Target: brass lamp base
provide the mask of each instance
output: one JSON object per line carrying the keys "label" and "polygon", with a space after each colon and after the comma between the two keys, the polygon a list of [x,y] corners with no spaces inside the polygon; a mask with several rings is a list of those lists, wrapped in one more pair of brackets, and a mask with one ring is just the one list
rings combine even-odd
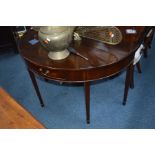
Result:
{"label": "brass lamp base", "polygon": [[69,56],[70,52],[66,49],[62,51],[57,51],[53,52],[55,51],[51,51],[48,53],[48,57],[53,60],[60,60],[64,59]]}

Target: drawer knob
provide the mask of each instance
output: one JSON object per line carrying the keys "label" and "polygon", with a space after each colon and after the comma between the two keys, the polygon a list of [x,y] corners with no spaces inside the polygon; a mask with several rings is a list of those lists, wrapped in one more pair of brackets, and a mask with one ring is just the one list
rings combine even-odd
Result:
{"label": "drawer knob", "polygon": [[44,70],[42,68],[38,68],[40,69],[38,70],[42,72]]}

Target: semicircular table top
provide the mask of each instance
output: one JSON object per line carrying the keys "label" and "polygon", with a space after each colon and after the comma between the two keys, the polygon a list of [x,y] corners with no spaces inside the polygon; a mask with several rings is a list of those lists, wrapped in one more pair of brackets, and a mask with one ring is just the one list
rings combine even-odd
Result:
{"label": "semicircular table top", "polygon": [[[28,42],[33,39],[38,39],[38,37],[37,32],[33,30],[29,30],[21,39],[20,44],[20,52],[23,58],[28,62],[41,67],[45,67],[46,69],[65,72],[65,74],[72,72],[79,75],[79,72],[85,71],[87,73],[78,79],[70,79],[69,76],[63,77],[64,81],[75,81],[94,80],[102,78],[102,77],[112,75],[128,65],[127,58],[131,61],[130,57],[140,45],[142,37],[143,37],[144,27],[119,27],[120,30],[122,34],[122,40],[119,44],[115,45],[110,45],[95,40],[84,38],[82,38],[82,41],[75,41],[72,45],[72,47],[82,55],[89,59],[88,60],[88,61],[76,55],[71,53],[68,57],[62,60],[52,60],[48,58],[48,51],[38,42],[37,44],[33,45],[32,45]],[[94,75],[93,77],[91,72],[102,69],[102,72],[107,72],[107,74],[105,73],[101,75]],[[121,65],[122,62],[122,67],[118,66],[118,68],[119,69],[114,69],[114,71],[108,73],[107,69],[109,70],[113,70],[113,65],[117,66],[116,64]]]}

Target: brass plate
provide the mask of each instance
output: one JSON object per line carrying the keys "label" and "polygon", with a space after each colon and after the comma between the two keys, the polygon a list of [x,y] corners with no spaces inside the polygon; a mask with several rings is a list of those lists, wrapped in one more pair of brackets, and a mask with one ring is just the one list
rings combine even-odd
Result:
{"label": "brass plate", "polygon": [[84,26],[86,27],[79,26],[78,28],[77,26],[76,33],[78,33],[80,37],[83,37],[96,40],[105,43],[113,45],[115,45],[119,44],[122,40],[122,34],[120,30],[116,27],[112,26],[94,26],[88,27]]}

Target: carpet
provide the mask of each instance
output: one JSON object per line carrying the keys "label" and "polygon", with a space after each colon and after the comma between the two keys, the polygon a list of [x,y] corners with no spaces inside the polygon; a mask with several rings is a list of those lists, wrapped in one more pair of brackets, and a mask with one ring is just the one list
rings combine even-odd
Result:
{"label": "carpet", "polygon": [[13,96],[16,100],[36,117],[46,128],[54,129],[124,129],[155,129],[155,61],[154,62],[155,55],[155,37],[150,51],[149,49],[148,58],[146,59],[142,57],[141,62],[142,70],[142,74],[139,74],[135,67],[135,87],[133,90],[129,90],[127,105],[123,107],[122,103],[124,90],[125,72],[123,72],[114,78],[104,79],[96,82],[92,82],[91,87],[90,108],[91,118],[90,116],[91,121],[89,125],[85,122],[85,107],[84,92],[83,85],[79,84],[64,84],[60,85],[60,84],[52,81],[46,82],[41,78],[36,78],[44,101],[46,105],[44,108],[40,107],[39,101],[35,92],[32,85],[30,78],[23,60],[20,55],[14,53],[13,49],[6,50],[0,53],[0,86]]}

